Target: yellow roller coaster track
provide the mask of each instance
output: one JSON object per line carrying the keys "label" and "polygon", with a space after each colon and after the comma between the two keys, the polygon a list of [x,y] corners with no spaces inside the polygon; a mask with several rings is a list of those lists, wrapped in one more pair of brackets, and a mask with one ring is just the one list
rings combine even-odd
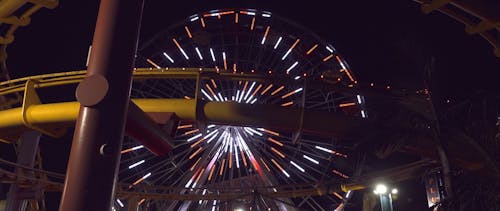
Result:
{"label": "yellow roller coaster track", "polygon": [[1,65],[0,76],[0,81],[7,80],[9,79],[9,77],[6,65],[7,54],[6,51],[7,46],[14,41],[14,34],[17,29],[22,26],[27,26],[31,21],[30,16],[42,8],[54,9],[58,6],[59,2],[58,0],[2,0],[0,3],[0,24],[6,24],[10,26],[4,35],[0,35],[0,61]]}
{"label": "yellow roller coaster track", "polygon": [[468,0],[413,0],[416,2],[420,3],[422,12],[426,14],[436,11],[438,11],[464,24],[466,33],[473,35],[478,34],[486,40],[492,47],[495,55],[500,58],[500,2],[492,3],[482,0],[476,0],[472,1]]}
{"label": "yellow roller coaster track", "polygon": [[[343,116],[333,113],[322,111],[311,111],[300,108],[288,108],[266,105],[251,105],[228,102],[202,102],[196,99],[173,99],[132,99],[140,108],[147,113],[173,112],[181,119],[190,121],[201,120],[214,123],[266,127],[292,131],[301,130],[316,133],[341,136],[354,135],[361,129],[368,129],[367,121],[352,117]],[[63,102],[42,104],[35,90],[39,88],[59,86],[78,83],[85,77],[85,71],[68,72],[42,75],[22,78],[0,83],[0,96],[16,93],[24,92],[23,102],[19,107],[7,109],[0,111],[0,140],[7,142],[12,142],[24,131],[32,129],[53,137],[59,137],[64,134],[65,128],[71,127],[77,117],[80,106],[78,102]],[[201,79],[213,79],[259,81],[270,81],[283,80],[283,78],[252,74],[216,73],[216,69],[184,68],[157,69],[144,68],[134,70],[134,80],[142,80],[150,78],[160,78],[193,79],[193,83]],[[317,86],[323,84],[327,86],[325,82],[314,82]]]}

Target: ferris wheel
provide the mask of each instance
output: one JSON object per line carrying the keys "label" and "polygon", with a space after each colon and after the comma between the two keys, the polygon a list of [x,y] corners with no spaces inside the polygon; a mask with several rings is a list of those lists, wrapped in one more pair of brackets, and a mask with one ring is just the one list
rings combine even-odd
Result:
{"label": "ferris wheel", "polygon": [[[272,119],[274,114],[251,110],[254,105],[287,107],[301,113],[305,110],[319,110],[341,115],[367,118],[368,113],[364,108],[364,98],[351,91],[338,91],[354,87],[357,81],[348,64],[332,45],[300,25],[269,12],[250,9],[223,9],[194,14],[158,34],[140,48],[137,57],[137,66],[150,68],[150,72],[176,70],[188,72],[204,72],[204,78],[151,78],[133,81],[132,98],[197,99],[203,102],[222,102],[243,105],[249,115],[266,115]],[[343,194],[339,191],[329,191],[315,196],[279,197],[279,193],[304,184],[340,184],[348,179],[354,173],[357,157],[351,145],[335,134],[321,133],[322,129],[302,128],[298,130],[292,130],[286,126],[279,126],[256,123],[249,118],[247,122],[227,123],[195,121],[181,121],[175,128],[175,148],[165,156],[157,156],[130,138],[126,138],[123,146],[119,177],[119,182],[131,184],[127,189],[151,193],[147,186],[166,187],[156,192],[179,194],[193,193],[202,195],[213,193],[226,196],[233,194],[234,198],[202,199],[195,201],[141,199],[140,204],[160,210],[167,209],[224,210],[233,205],[259,210],[272,210],[286,207],[302,210],[333,209],[344,206],[349,194]],[[244,190],[250,190],[257,195],[250,199],[236,196]],[[115,208],[123,207],[127,200],[118,196]],[[322,128],[335,127],[323,124]]]}

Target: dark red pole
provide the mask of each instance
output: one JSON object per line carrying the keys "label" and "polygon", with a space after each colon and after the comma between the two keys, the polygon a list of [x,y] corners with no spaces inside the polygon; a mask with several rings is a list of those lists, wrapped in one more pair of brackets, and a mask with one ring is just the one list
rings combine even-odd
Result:
{"label": "dark red pole", "polygon": [[77,98],[81,104],[79,116],[76,124],[61,203],[59,210],[63,211],[98,210],[110,210],[112,205],[123,137],[125,124],[125,120],[130,98],[131,81],[137,47],[139,29],[143,6],[143,0],[101,0],[89,62],[87,76],[79,85],[76,92]]}

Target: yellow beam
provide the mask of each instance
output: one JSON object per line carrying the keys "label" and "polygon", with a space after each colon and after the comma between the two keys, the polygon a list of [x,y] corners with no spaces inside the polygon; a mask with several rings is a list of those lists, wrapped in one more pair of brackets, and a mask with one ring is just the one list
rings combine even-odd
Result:
{"label": "yellow beam", "polygon": [[481,22],[476,25],[466,25],[465,31],[469,34],[475,34],[483,32],[488,30],[493,29],[500,26],[500,21],[496,22],[492,22],[484,20],[481,21]]}
{"label": "yellow beam", "polygon": [[31,20],[29,17],[25,18],[19,18],[14,16],[10,16],[8,17],[4,17],[6,18],[0,17],[0,22],[3,23],[15,25],[21,26],[25,26],[29,24]]}
{"label": "yellow beam", "polygon": [[423,12],[427,14],[432,12],[440,8],[453,1],[454,0],[434,0],[429,3],[426,3],[422,4],[421,8]]}
{"label": "yellow beam", "polygon": [[59,2],[58,0],[29,0],[29,2],[34,4],[42,6],[49,9],[53,9],[57,7]]}
{"label": "yellow beam", "polygon": [[[201,79],[216,79],[237,81],[241,80],[256,81],[270,81],[274,79],[282,80],[282,77],[256,74],[244,74],[222,73],[216,73],[216,70],[212,68],[165,68],[161,69],[141,68],[136,68],[133,74],[135,81],[153,78],[158,79],[166,78],[173,79],[191,79],[196,80],[199,74]],[[38,85],[34,88],[42,88],[65,85],[78,83],[85,77],[86,71],[76,71],[57,73],[46,74],[15,79],[3,82],[0,82],[0,95],[4,95],[12,93],[24,91],[24,84],[29,80],[36,80]]]}
{"label": "yellow beam", "polygon": [[[299,120],[301,116],[301,110],[297,108],[285,108],[277,106],[240,104],[231,102],[207,102],[200,105],[200,111],[197,117],[196,106],[196,101],[192,99],[135,99],[134,101],[144,112],[149,113],[174,112],[180,119],[184,120],[193,121],[197,119],[211,123],[231,125],[251,126],[262,127],[293,131],[299,129]],[[75,102],[65,102],[63,103],[39,104],[31,105],[24,110],[24,119],[23,117],[23,108],[16,108],[0,111],[0,139],[8,140],[10,137],[14,137],[21,132],[30,128],[41,128],[55,130],[61,129],[73,125],[78,115],[79,107],[79,103]],[[343,116],[333,113],[321,111],[304,111],[303,122],[303,131],[320,135],[337,135],[339,136],[347,134],[353,135],[357,131],[361,129],[367,129],[366,120],[350,117]]]}
{"label": "yellow beam", "polygon": [[4,1],[0,1],[0,17],[7,17],[9,16],[26,3],[29,2],[26,0],[2,0]]}

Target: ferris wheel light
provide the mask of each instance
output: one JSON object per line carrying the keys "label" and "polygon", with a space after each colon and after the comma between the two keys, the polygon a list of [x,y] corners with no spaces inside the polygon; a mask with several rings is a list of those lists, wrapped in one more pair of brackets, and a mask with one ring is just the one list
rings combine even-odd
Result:
{"label": "ferris wheel light", "polygon": [[255,21],[256,20],[255,17],[253,17],[251,23],[250,30],[253,30],[254,29]]}
{"label": "ferris wheel light", "polygon": [[145,160],[141,160],[141,161],[135,163],[129,166],[128,169],[131,169],[139,165],[140,165],[145,162]]}
{"label": "ferris wheel light", "polygon": [[361,110],[361,112],[362,118],[366,118],[366,114],[364,110]]}
{"label": "ferris wheel light", "polygon": [[264,85],[260,84],[259,84],[256,89],[252,94],[252,96],[255,96],[262,87]]}
{"label": "ferris wheel light", "polygon": [[334,169],[331,171],[339,176],[344,177],[342,178],[348,179],[349,177],[349,176],[337,170]]}
{"label": "ferris wheel light", "polygon": [[238,100],[238,103],[241,103],[241,101],[243,98],[245,94],[245,91],[242,91],[240,96]]}
{"label": "ferris wheel light", "polygon": [[268,18],[272,16],[269,14],[263,13],[262,15],[263,17],[267,17]]}
{"label": "ferris wheel light", "polygon": [[282,58],[282,60],[286,60],[285,59],[291,52],[298,43],[300,40],[301,39],[297,39],[294,43],[285,54]]}
{"label": "ferris wheel light", "polygon": [[218,95],[222,102],[223,100],[224,102],[224,99],[222,95],[220,94],[222,93],[218,93]]}
{"label": "ferris wheel light", "polygon": [[250,104],[254,104],[257,100],[257,98],[256,98],[250,102]]}
{"label": "ferris wheel light", "polygon": [[284,146],[282,145],[284,144],[270,137],[269,136],[267,140],[271,142],[280,146]]}
{"label": "ferris wheel light", "polygon": [[302,172],[305,172],[305,170],[297,164],[295,162],[291,161],[290,162],[290,163]]}
{"label": "ferris wheel light", "polygon": [[189,156],[189,160],[193,159],[193,158],[201,152],[202,149],[203,151],[203,147],[199,147],[196,151],[192,152],[194,153]]}
{"label": "ferris wheel light", "polygon": [[189,20],[192,22],[197,20],[200,18],[197,16],[195,17],[193,17]]}
{"label": "ferris wheel light", "polygon": [[173,41],[178,48],[186,59],[187,60],[189,60],[189,58],[183,49],[174,37],[173,40]]}
{"label": "ferris wheel light", "polygon": [[195,47],[195,49],[197,53],[200,60],[203,60],[203,58],[198,48],[199,47]]}
{"label": "ferris wheel light", "polygon": [[270,26],[267,26],[267,27],[262,40],[261,42],[262,46],[264,44],[268,33],[270,28]]}
{"label": "ferris wheel light", "polygon": [[[247,102],[247,104],[251,102],[253,98],[252,94],[245,102],[246,104]],[[255,100],[256,100],[256,99],[255,98]]]}
{"label": "ferris wheel light", "polygon": [[303,88],[299,88],[295,90],[286,94],[281,97],[283,99],[288,97],[303,90]]}
{"label": "ferris wheel light", "polygon": [[135,150],[140,149],[145,147],[142,145],[138,145],[140,146],[137,146],[130,149]]}
{"label": "ferris wheel light", "polygon": [[213,50],[214,49],[210,48],[210,51],[213,62],[215,62],[216,61]]}
{"label": "ferris wheel light", "polygon": [[333,54],[330,54],[330,55],[324,58],[323,61],[324,62],[328,61],[329,60],[333,57]]}
{"label": "ferris wheel light", "polygon": [[237,148],[237,145],[233,146],[235,147],[235,154],[234,152],[236,163],[236,167],[239,168],[240,168],[239,160]]}
{"label": "ferris wheel light", "polygon": [[253,136],[255,134],[251,133],[253,132],[247,129],[249,128],[246,127],[244,127],[244,131]]}
{"label": "ferris wheel light", "polygon": [[241,11],[242,14],[245,14],[251,16],[255,16],[256,13],[255,12],[247,11]]}
{"label": "ferris wheel light", "polygon": [[331,53],[335,52],[334,51],[333,49],[328,46],[326,46],[326,49]]}
{"label": "ferris wheel light", "polygon": [[[217,133],[218,133],[218,129],[217,129],[213,131],[203,137],[203,139],[205,139],[212,136],[213,135]],[[214,126],[216,125],[209,125],[208,128],[210,128],[210,126],[216,127]]]}
{"label": "ferris wheel light", "polygon": [[217,131],[216,134],[215,134],[206,142],[209,143],[214,139],[216,138],[219,133],[217,130],[215,131]]}
{"label": "ferris wheel light", "polygon": [[250,87],[243,100],[246,100],[251,92],[256,82],[253,82]]}
{"label": "ferris wheel light", "polygon": [[277,48],[280,43],[282,39],[282,37],[280,36],[277,41],[275,45],[274,44],[274,49],[278,49]]}
{"label": "ferris wheel light", "polygon": [[336,155],[336,156],[347,157],[347,155],[342,154],[333,150],[329,149],[319,146],[315,146],[315,148],[321,150],[325,152],[329,152],[328,153]]}
{"label": "ferris wheel light", "polygon": [[124,205],[121,201],[120,199],[116,199],[117,203],[121,206],[119,207],[122,207],[123,209]]}
{"label": "ferris wheel light", "polygon": [[356,95],[358,103],[358,104],[362,104],[362,100],[360,95]]}
{"label": "ferris wheel light", "polygon": [[343,62],[339,62],[340,66],[341,64],[342,69],[347,70],[347,68]]}
{"label": "ferris wheel light", "polygon": [[271,147],[271,150],[276,154],[283,158],[287,157],[282,153],[278,151],[278,150],[273,147]]}
{"label": "ferris wheel light", "polygon": [[147,174],[140,179],[147,179],[150,175],[151,177],[151,173],[149,173]]}
{"label": "ferris wheel light", "polygon": [[143,148],[145,147],[142,145],[140,145],[138,146],[127,149],[121,151],[121,154],[127,153],[133,151]]}
{"label": "ferris wheel light", "polygon": [[213,202],[212,211],[216,211],[216,201],[214,200]]}
{"label": "ferris wheel light", "polygon": [[151,60],[149,59],[145,60],[150,64],[154,66],[155,68],[160,69],[161,69],[161,67]]}
{"label": "ferris wheel light", "polygon": [[306,53],[306,55],[308,55],[312,53],[318,46],[318,44],[315,44],[314,46],[309,49]]}
{"label": "ferris wheel light", "polygon": [[283,57],[282,56],[282,60],[284,60],[292,50],[291,48],[288,50],[287,51]]}
{"label": "ferris wheel light", "polygon": [[303,155],[303,159],[304,158],[316,164],[320,164],[318,163],[320,162],[306,155]]}
{"label": "ferris wheel light", "polygon": [[280,86],[280,87],[276,89],[276,90],[271,93],[271,95],[274,95],[280,91],[284,88],[284,86]]}
{"label": "ferris wheel light", "polygon": [[185,30],[189,38],[192,38],[192,35],[188,27],[189,26],[185,26]]}
{"label": "ferris wheel light", "polygon": [[150,176],[151,176],[151,173],[149,173],[145,175],[137,180],[131,185],[128,187],[130,188],[140,183]]}
{"label": "ferris wheel light", "polygon": [[228,70],[227,69],[227,66],[226,53],[224,52],[222,53],[223,57],[224,65],[224,69]]}
{"label": "ferris wheel light", "polygon": [[213,99],[208,95],[204,89],[200,89],[205,96],[211,101],[213,101]]}
{"label": "ferris wheel light", "polygon": [[[193,178],[192,178],[186,183],[185,188],[189,188],[193,180]],[[194,174],[193,176],[195,176]]]}
{"label": "ferris wheel light", "polygon": [[164,52],[163,51],[163,55],[172,63],[174,63],[174,61],[169,55]]}
{"label": "ferris wheel light", "polygon": [[269,84],[261,93],[261,95],[264,95],[269,89],[270,91],[270,89],[273,85],[274,84]]}
{"label": "ferris wheel light", "polygon": [[289,67],[286,71],[287,74],[295,67],[298,65],[298,61],[296,61],[293,65]]}
{"label": "ferris wheel light", "polygon": [[202,134],[200,133],[196,135],[188,139],[187,138],[187,142],[190,142],[202,136]]}
{"label": "ferris wheel light", "polygon": [[329,153],[333,153],[333,151],[329,149],[327,149],[323,147],[319,146],[315,146],[315,148]]}

